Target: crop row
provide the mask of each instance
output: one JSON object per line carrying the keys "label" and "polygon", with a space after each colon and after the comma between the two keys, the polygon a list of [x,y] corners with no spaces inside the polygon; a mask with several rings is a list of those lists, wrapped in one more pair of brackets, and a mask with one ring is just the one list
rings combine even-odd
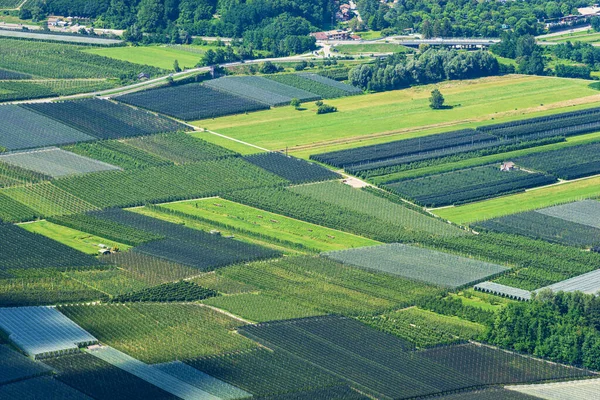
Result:
{"label": "crop row", "polygon": [[271,152],[267,153],[260,153],[245,157],[247,161],[279,176],[295,184],[322,181],[336,179],[342,177],[338,174],[321,166],[303,160],[281,154],[277,152]]}
{"label": "crop row", "polygon": [[117,97],[119,101],[139,107],[158,112],[186,121],[213,118],[221,116],[268,109],[269,107],[263,103],[213,89],[201,84],[194,83],[181,86],[171,87],[149,90]]}
{"label": "crop row", "polygon": [[[304,77],[298,74],[278,74],[267,77],[277,82],[313,93],[317,96],[324,98],[334,98],[348,95],[348,92],[336,87],[312,80]],[[336,81],[331,81],[336,83]]]}
{"label": "crop row", "polygon": [[113,139],[154,134],[182,130],[191,130],[188,126],[161,116],[108,101],[95,99],[87,99],[85,100],[29,104],[24,107],[94,136],[99,139]]}
{"label": "crop row", "polygon": [[503,123],[488,125],[479,127],[476,129],[483,132],[496,131],[501,131],[510,128],[519,129],[524,126],[530,125],[542,127],[547,123],[558,122],[562,120],[566,120],[590,115],[598,117],[600,113],[600,108],[592,108],[581,110],[561,113],[545,116],[525,119],[523,120],[511,121]]}
{"label": "crop row", "polygon": [[344,315],[371,315],[412,305],[419,298],[438,291],[435,287],[389,275],[360,269],[342,264],[321,257],[286,257],[276,261],[251,263],[246,265],[232,266],[217,270],[218,276],[241,282],[269,295],[286,300],[311,310]]}
{"label": "crop row", "polygon": [[[363,225],[368,226],[367,221],[361,220],[365,218],[387,227],[394,227],[388,234],[392,235],[396,231],[398,235],[396,239],[401,237],[403,231],[433,235],[448,236],[463,235],[463,231],[406,206],[401,200],[395,201],[387,197],[380,197],[378,191],[371,192],[364,190],[355,189],[347,185],[337,182],[325,182],[320,184],[299,186],[290,188],[289,191],[296,193],[316,205],[320,203],[346,214],[357,214],[363,217],[355,222],[361,221],[357,227]],[[326,222],[330,218],[313,213],[310,207],[305,212],[309,216],[314,214],[315,223],[324,225],[324,222],[318,222],[317,218],[323,218]],[[351,227],[352,225],[340,223],[339,227]],[[380,241],[399,241],[401,240],[384,240],[385,236]],[[337,229],[338,225],[330,227]],[[329,217],[335,220],[333,216]]]}
{"label": "crop row", "polygon": [[80,131],[53,120],[51,116],[47,117],[31,111],[21,106],[13,105],[4,105],[0,107],[0,146],[7,149],[12,150],[40,147],[73,143],[77,142],[94,140],[94,138]]}
{"label": "crop row", "polygon": [[557,150],[533,154],[515,159],[514,162],[518,165],[536,171],[543,171],[563,179],[575,179],[600,173],[600,143],[592,143]]}
{"label": "crop row", "polygon": [[[51,269],[35,270],[37,269],[29,269],[25,270],[10,270],[10,277],[0,279],[0,306],[5,307],[30,306],[37,305],[49,305],[97,300],[104,298],[103,294],[81,283],[67,277],[58,271]],[[21,274],[16,271],[27,271],[33,273],[25,274]]]}
{"label": "crop row", "polygon": [[31,76],[26,74],[21,73],[7,70],[3,69],[0,69],[0,80],[20,80],[27,79],[31,78]]}
{"label": "crop row", "polygon": [[77,230],[88,233],[110,240],[129,245],[134,246],[150,241],[163,239],[164,235],[155,234],[128,226],[118,222],[93,216],[89,214],[75,214],[66,216],[59,216],[48,218],[51,222]]}
{"label": "crop row", "polygon": [[4,399],[27,399],[50,398],[69,400],[88,400],[87,396],[52,377],[43,376],[16,382],[9,384],[0,386],[0,397]]}
{"label": "crop row", "polygon": [[41,173],[32,171],[12,165],[4,162],[0,162],[0,188],[26,184],[38,183],[50,179],[50,177]]}
{"label": "crop row", "polygon": [[354,167],[364,164],[374,163],[379,161],[394,160],[404,157],[415,155],[438,154],[440,150],[457,149],[465,149],[478,148],[482,145],[496,142],[499,140],[494,136],[483,133],[479,133],[470,129],[463,130],[427,136],[420,138],[410,139],[375,145],[366,146],[353,149],[343,150],[315,155],[311,155],[311,159],[341,168]]}
{"label": "crop row", "polygon": [[186,134],[181,132],[140,137],[128,140],[127,144],[161,158],[169,160],[175,163],[180,164],[216,159],[236,155],[232,151]]}
{"label": "crop row", "polygon": [[589,376],[588,372],[578,369],[547,362],[476,344],[464,344],[458,345],[434,348],[418,352],[419,356],[430,360],[464,374],[488,385],[500,384],[537,382],[546,380],[573,379]]}
{"label": "crop row", "polygon": [[33,220],[41,216],[41,213],[39,213],[22,203],[0,192],[0,221],[7,223],[10,223],[24,221]]}
{"label": "crop row", "polygon": [[[391,242],[415,240],[425,234],[425,231],[415,228],[415,224],[421,224],[420,218],[428,218],[422,215],[412,219],[407,219],[404,225],[394,224],[388,221],[376,218],[364,213],[312,198],[306,195],[282,188],[274,189],[260,188],[229,193],[222,195],[227,199],[275,213],[302,220],[312,223],[367,237],[379,241]],[[452,234],[445,229],[443,224],[438,231],[441,234]],[[431,218],[432,225],[439,222]]]}
{"label": "crop row", "polygon": [[203,301],[203,304],[210,305],[226,311],[250,321],[264,322],[268,321],[290,319],[307,317],[319,315],[323,315],[323,312],[318,311],[305,305],[299,304],[292,299],[287,299],[262,293],[257,294],[253,293],[242,294],[216,297]]}
{"label": "crop row", "polygon": [[380,398],[401,399],[434,394],[479,385],[478,381],[449,368],[444,367],[406,350],[404,341],[392,335],[378,331],[354,320],[336,317],[316,317],[306,319],[264,323],[259,325],[251,325],[240,328],[238,332],[269,347],[273,346],[340,376],[350,384]]}
{"label": "crop row", "polygon": [[190,278],[199,275],[198,269],[179,264],[160,258],[155,257],[132,251],[120,252],[99,258],[104,263],[111,264],[119,267],[119,268],[128,272],[130,276],[141,282],[151,285],[158,285],[169,282]]}
{"label": "crop row", "polygon": [[240,322],[224,314],[194,304],[131,303],[124,306],[120,304],[59,306],[60,311],[96,337],[101,341],[144,362],[151,363],[166,362],[178,359],[187,359],[249,349],[257,346],[239,335],[231,335],[229,331],[239,326]]}
{"label": "crop row", "polygon": [[40,217],[81,213],[97,209],[97,207],[61,189],[50,182],[43,182],[27,186],[19,186],[7,188],[2,190],[1,194],[6,196],[17,202],[21,203],[26,208],[20,207],[15,204],[11,207],[12,211],[8,213],[7,217],[9,221],[16,222],[22,222],[31,220]]}
{"label": "crop row", "polygon": [[[349,94],[357,94],[362,93],[361,89],[351,85],[338,82],[338,79],[327,77],[327,73],[324,71],[321,73],[316,74],[308,73],[304,73],[298,74],[302,77],[310,80],[314,82],[320,83],[343,91]],[[346,76],[347,79],[347,73]]]}
{"label": "crop row", "polygon": [[174,400],[178,398],[127,372],[87,353],[76,353],[46,360],[46,363],[59,372],[56,378],[87,395],[99,400],[141,400],[153,398],[169,400]]}
{"label": "crop row", "polygon": [[186,360],[186,364],[217,378],[225,381],[257,396],[270,396],[289,393],[317,390],[323,388],[342,385],[343,381],[315,366],[279,351],[272,351],[262,348],[251,351],[228,354],[191,360]]}
{"label": "crop row", "polygon": [[589,248],[600,244],[600,229],[550,216],[534,211],[530,211],[492,219],[480,222],[475,225],[475,229],[486,230],[501,233],[517,234],[556,243]]}
{"label": "crop row", "polygon": [[593,200],[584,200],[576,202],[564,204],[552,207],[537,210],[537,212],[572,222],[581,224],[600,229],[600,219],[595,218],[600,212],[600,202]]}
{"label": "crop row", "polygon": [[311,155],[312,159],[338,167],[343,167],[349,172],[366,176],[373,173],[368,171],[377,170],[381,173],[391,173],[390,168],[397,170],[401,166],[433,159],[444,158],[461,154],[466,157],[473,157],[484,153],[508,151],[507,147],[536,145],[535,141],[541,141],[597,131],[600,127],[600,109],[591,109],[507,123],[478,127],[475,131],[470,129],[427,136],[422,138],[410,139],[377,145],[373,145],[321,154]]}
{"label": "crop row", "polygon": [[51,370],[43,364],[34,362],[30,359],[6,346],[0,346],[0,385],[14,381],[21,380],[41,375],[49,374]]}
{"label": "crop row", "polygon": [[392,312],[380,316],[368,317],[363,317],[359,319],[372,327],[396,335],[413,343],[420,348],[428,347],[443,344],[449,344],[459,342],[465,340],[476,339],[484,332],[485,326],[456,318],[444,316],[421,310],[414,308]]}
{"label": "crop row", "polygon": [[[16,80],[4,81],[0,82],[0,102],[4,102],[20,100],[29,100],[47,97],[63,96],[85,92],[89,92],[103,90],[112,88],[116,85],[106,80],[84,80],[80,79],[70,80],[52,80],[38,81]],[[0,78],[3,73],[0,69]]]}
{"label": "crop row", "polygon": [[509,269],[502,266],[438,251],[395,243],[390,244],[322,253],[323,256],[345,264],[352,265],[362,268],[391,274],[433,285],[454,288],[467,285],[499,274]]}
{"label": "crop row", "polygon": [[543,174],[520,171],[502,172],[496,165],[487,166],[455,171],[441,174],[412,179],[386,185],[387,188],[400,195],[427,207],[437,207],[479,200],[497,196],[501,194],[512,193],[533,187],[546,185],[556,182],[555,178]]}
{"label": "crop row", "polygon": [[516,235],[487,233],[478,234],[449,239],[439,238],[432,241],[433,245],[449,251],[472,256],[500,264],[507,264],[513,266],[512,271],[496,279],[495,282],[528,290],[533,290],[597,269],[600,264],[600,254],[589,252],[584,252],[576,248],[553,244]]}
{"label": "crop row", "polygon": [[142,230],[151,234],[164,236],[165,239],[148,242],[136,247],[134,251],[162,258],[170,261],[204,270],[209,270],[229,264],[260,259],[272,258],[280,256],[279,252],[256,245],[226,238],[195,229],[188,228],[177,224],[160,220],[135,213],[115,209],[92,214],[100,218],[126,225],[131,228]]}
{"label": "crop row", "polygon": [[83,52],[80,47],[63,43],[50,43],[0,38],[0,52],[3,56],[0,62],[0,68],[41,77],[66,79],[81,78],[118,78],[123,76],[132,77],[144,72],[152,76],[157,76],[165,72],[155,67],[136,64]]}
{"label": "crop row", "polygon": [[220,160],[209,161],[181,166],[172,166],[149,168],[141,170],[110,172],[59,179],[54,182],[57,186],[78,197],[102,208],[114,206],[133,206],[140,205],[150,202],[162,202],[210,196],[240,189],[284,184],[285,181],[239,158],[229,158]]}
{"label": "crop row", "polygon": [[245,76],[243,77],[227,77],[205,82],[204,85],[214,89],[230,93],[239,96],[251,99],[270,106],[288,105],[293,97],[303,101],[318,100],[320,97],[312,93],[276,82],[262,77]]}
{"label": "crop row", "polygon": [[53,178],[97,172],[119,170],[119,168],[109,164],[69,152],[55,147],[0,154],[0,163],[6,163],[21,168],[39,173]]}
{"label": "crop row", "polygon": [[63,147],[64,149],[77,154],[105,162],[122,168],[126,170],[172,165],[173,163],[167,160],[117,140],[85,142]]}
{"label": "crop row", "polygon": [[173,283],[167,283],[157,286],[141,290],[141,291],[121,295],[111,299],[115,302],[185,302],[196,301],[216,296],[219,294],[212,290],[204,288],[188,281],[180,281]]}
{"label": "crop row", "polygon": [[94,258],[41,235],[37,234],[31,233],[17,226],[5,224],[0,224],[0,235],[2,242],[2,252],[0,252],[0,269],[25,268],[52,268],[83,267],[96,265],[97,261]]}

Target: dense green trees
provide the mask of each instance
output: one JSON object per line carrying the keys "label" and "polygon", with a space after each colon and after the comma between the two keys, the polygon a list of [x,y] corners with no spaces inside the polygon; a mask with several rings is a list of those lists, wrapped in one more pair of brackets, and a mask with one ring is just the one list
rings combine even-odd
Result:
{"label": "dense green trees", "polygon": [[318,30],[331,20],[333,3],[327,0],[257,0],[249,2],[237,0],[30,0],[20,14],[24,18],[41,19],[50,14],[68,16],[76,16],[94,19],[94,26],[104,28],[127,29],[127,40],[132,41],[186,43],[191,40],[191,35],[200,35],[243,38],[244,53],[254,50],[265,50],[274,55],[280,56],[312,50],[316,41],[307,34]]}
{"label": "dense green trees", "polygon": [[576,14],[576,8],[589,5],[588,1],[582,0],[552,1],[542,0],[520,1],[483,1],[451,0],[443,2],[431,0],[400,0],[391,4],[382,4],[377,0],[358,0],[358,9],[367,28],[376,30],[387,29],[393,32],[398,32],[404,29],[411,28],[418,31],[426,37],[470,37],[477,36],[498,37],[505,29],[514,29],[519,35],[540,33],[544,30],[543,20],[554,19],[567,15]]}
{"label": "dense green trees", "polygon": [[366,64],[355,67],[349,73],[350,84],[369,90],[380,91],[404,88],[414,84],[424,84],[437,82],[445,80],[475,78],[485,76],[495,75],[499,73],[499,63],[490,53],[480,51],[472,52],[465,52],[453,50],[441,50],[429,49],[409,60],[402,54],[393,55],[385,59],[381,59],[375,64]]}
{"label": "dense green trees", "polygon": [[600,369],[600,299],[595,296],[579,293],[562,293],[540,292],[533,301],[525,303],[513,303],[499,311],[493,323],[489,325],[487,339],[490,343],[558,361],[594,369]]}
{"label": "dense green trees", "polygon": [[542,48],[536,44],[535,38],[529,34],[520,36],[515,32],[506,32],[502,34],[502,41],[491,47],[491,51],[499,56],[516,60],[517,64],[517,72],[524,74],[535,75],[540,75],[544,74],[545,64]]}
{"label": "dense green trees", "polygon": [[591,43],[577,42],[574,43],[568,42],[552,46],[551,50],[554,55],[559,58],[568,60],[579,63],[583,63],[591,67],[600,66],[600,48],[594,47]]}

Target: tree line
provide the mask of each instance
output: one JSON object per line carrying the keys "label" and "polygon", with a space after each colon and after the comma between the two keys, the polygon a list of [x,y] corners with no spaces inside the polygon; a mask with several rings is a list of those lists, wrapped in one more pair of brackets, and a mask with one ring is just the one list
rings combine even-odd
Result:
{"label": "tree line", "polygon": [[[378,0],[357,0],[357,7],[363,21],[363,29],[386,30],[392,33],[399,33],[406,29],[413,29],[421,33],[425,38],[434,37],[499,37],[501,33],[507,29],[512,29],[520,35],[529,34],[537,35],[543,32],[545,28],[543,21],[554,20],[567,15],[577,14],[577,8],[589,6],[590,2],[583,0],[552,1],[542,0],[514,1],[485,1],[451,0],[443,2],[432,0],[400,0],[393,2],[383,3]],[[352,24],[361,24],[356,20]]]}
{"label": "tree line", "polygon": [[523,74],[536,75],[548,75],[553,74],[560,77],[591,79],[591,69],[600,66],[600,48],[596,48],[588,43],[577,42],[573,44],[569,42],[563,43],[553,46],[546,50],[546,54],[550,54],[559,59],[582,63],[587,65],[572,65],[561,63],[556,65],[554,72],[547,70],[547,62],[544,49],[536,43],[536,39],[531,35],[524,35],[520,36],[514,32],[504,32],[500,43],[491,46],[490,50],[499,56],[515,60],[516,64],[515,72]]}
{"label": "tree line", "polygon": [[488,323],[486,341],[492,344],[556,361],[597,370],[600,369],[600,299],[596,296],[583,294],[579,292],[570,293],[542,291],[530,302],[512,303],[499,311],[492,323]]}
{"label": "tree line", "polygon": [[418,84],[426,84],[449,80],[468,79],[500,74],[500,66],[496,58],[487,52],[483,51],[467,52],[463,51],[440,49],[429,49],[408,60],[404,54],[396,54],[380,59],[373,64],[364,64],[351,69],[349,73],[349,80],[352,85],[371,91],[384,91],[404,88]]}
{"label": "tree line", "polygon": [[277,56],[281,56],[308,51],[314,49],[315,41],[308,33],[318,30],[331,20],[332,2],[325,0],[256,0],[249,2],[242,0],[30,0],[24,7],[21,13],[23,17],[40,20],[49,15],[75,16],[93,19],[96,28],[127,29],[127,38],[133,41],[158,42],[168,41],[174,43],[189,42],[192,36],[213,36],[239,38],[248,51],[263,50]]}

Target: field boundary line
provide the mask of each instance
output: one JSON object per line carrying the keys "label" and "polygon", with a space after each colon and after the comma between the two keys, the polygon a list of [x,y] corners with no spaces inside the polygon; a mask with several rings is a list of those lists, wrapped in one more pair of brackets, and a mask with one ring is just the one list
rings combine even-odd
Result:
{"label": "field boundary line", "polygon": [[271,152],[271,150],[265,148],[237,139],[206,129],[201,130],[201,131],[210,133],[211,134],[242,144],[258,149],[262,151]]}
{"label": "field boundary line", "polygon": [[208,308],[220,313],[223,314],[243,323],[252,325],[256,323],[249,320],[247,320],[234,314],[214,306],[209,305],[202,303],[198,303],[198,306]]}

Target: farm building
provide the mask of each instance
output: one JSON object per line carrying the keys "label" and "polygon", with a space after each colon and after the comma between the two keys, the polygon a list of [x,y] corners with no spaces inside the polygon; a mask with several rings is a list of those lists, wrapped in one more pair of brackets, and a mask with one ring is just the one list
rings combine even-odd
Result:
{"label": "farm building", "polygon": [[501,171],[505,171],[507,172],[516,169],[514,162],[505,162],[501,165],[500,169]]}

